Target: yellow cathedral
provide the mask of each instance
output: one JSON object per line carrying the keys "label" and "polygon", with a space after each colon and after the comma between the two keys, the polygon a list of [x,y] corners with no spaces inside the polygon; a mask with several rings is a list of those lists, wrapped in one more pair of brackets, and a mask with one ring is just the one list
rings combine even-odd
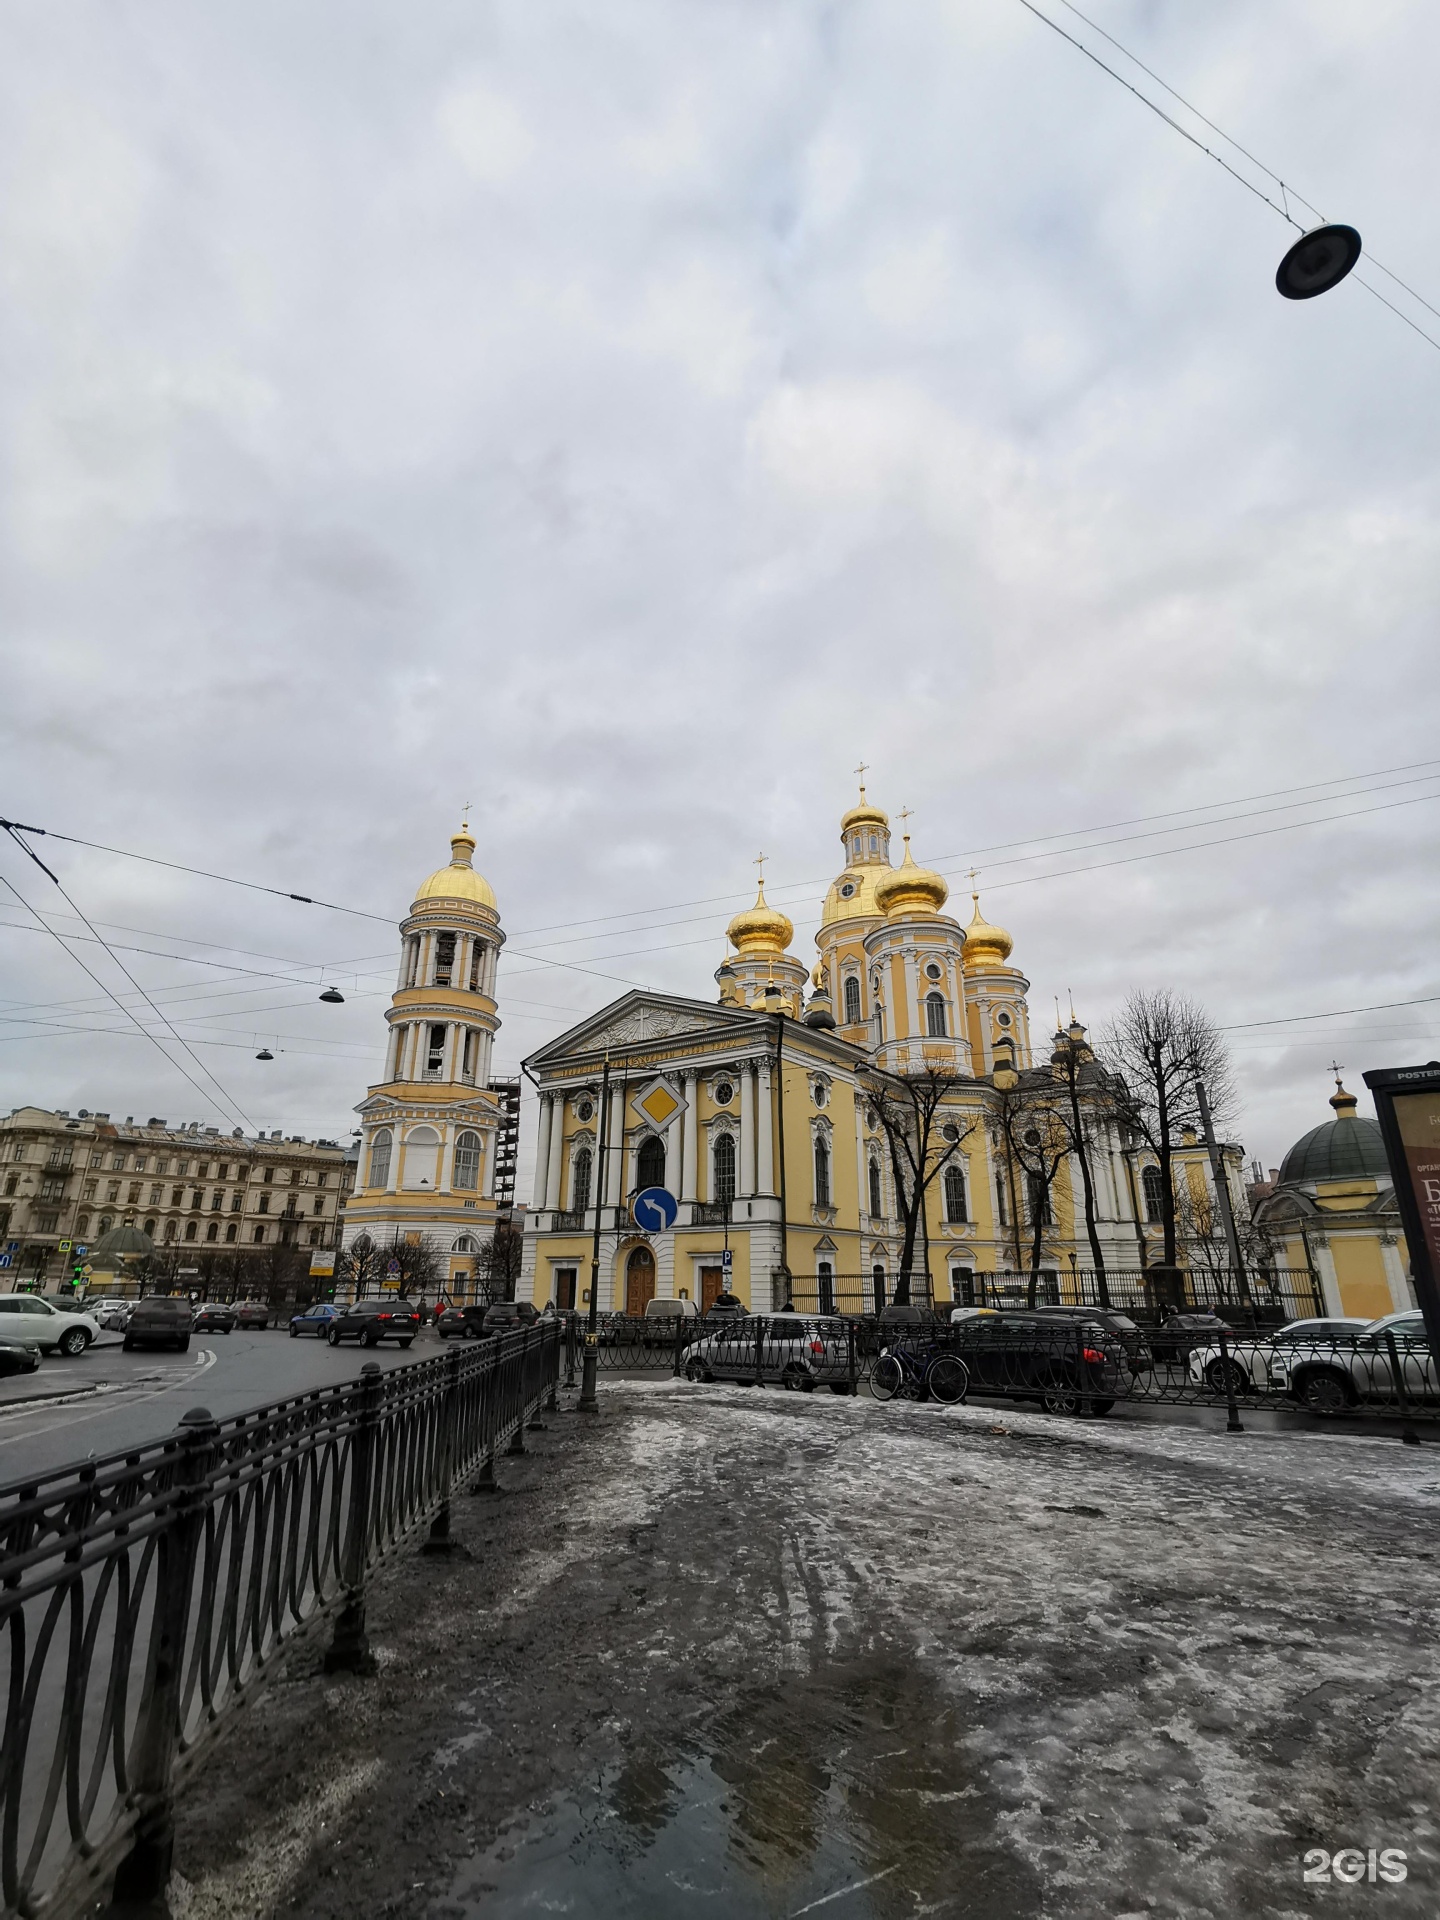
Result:
{"label": "yellow cathedral", "polygon": [[[947,1080],[941,1130],[962,1145],[930,1189],[912,1269],[912,1298],[940,1303],[1023,1299],[1036,1207],[1041,1211],[1040,1299],[1073,1298],[1076,1272],[1093,1264],[1075,1166],[1064,1160],[1048,1193],[1026,1193],[996,1119],[1005,1091],[1021,1083],[1051,1089],[1070,1049],[1089,1117],[1097,1231],[1107,1269],[1140,1269],[1158,1259],[1153,1167],[1123,1131],[1078,1021],[1058,1031],[1040,1061],[1033,1055],[1027,977],[1012,961],[1012,936],[983,918],[976,895],[967,925],[946,911],[950,891],[943,876],[916,863],[907,833],[897,865],[889,819],[864,791],[840,823],[844,866],[825,894],[814,971],[790,951],[794,925],[764,895],[730,922],[715,1002],[646,990],[631,992],[533,1053],[524,1064],[539,1093],[537,1160],[521,1284],[523,1296],[566,1309],[586,1305],[596,1227],[600,1228],[598,1308],[640,1313],[651,1298],[687,1298],[706,1309],[726,1280],[751,1310],[775,1310],[786,1300],[827,1311],[868,1310],[892,1300],[901,1256],[900,1221],[889,1155],[870,1091],[876,1069],[901,1075],[937,1068]],[[679,1205],[673,1227],[641,1231],[629,1210],[634,1193],[664,1186]],[[1189,1181],[1212,1179],[1205,1151],[1191,1138],[1176,1158]],[[1223,1163],[1237,1212],[1246,1210],[1241,1149],[1227,1146]],[[607,1065],[609,1114],[599,1112]]]}

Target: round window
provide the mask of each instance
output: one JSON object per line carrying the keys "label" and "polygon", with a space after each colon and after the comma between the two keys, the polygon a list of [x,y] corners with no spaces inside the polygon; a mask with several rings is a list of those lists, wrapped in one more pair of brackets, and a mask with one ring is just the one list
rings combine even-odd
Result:
{"label": "round window", "polygon": [[1038,1129],[1032,1127],[1026,1131],[1023,1137],[1026,1144],[1033,1147],[1041,1144],[1041,1135]]}
{"label": "round window", "polygon": [[733,1098],[734,1090],[732,1083],[727,1080],[721,1080],[714,1086],[714,1098],[717,1105],[723,1106],[728,1105]]}
{"label": "round window", "polygon": [[593,1118],[594,1110],[593,1103],[586,1097],[577,1103],[576,1112],[578,1119],[582,1122],[588,1122]]}
{"label": "round window", "polygon": [[814,1104],[818,1107],[823,1107],[826,1103],[828,1092],[827,1085],[823,1080],[817,1079],[812,1083],[812,1093]]}
{"label": "round window", "polygon": [[1011,1017],[1009,1013],[1005,1011],[1001,1011],[997,1016],[998,1024],[1003,1027],[1009,1027],[1011,1023]]}
{"label": "round window", "polygon": [[942,969],[938,963],[932,961],[925,967],[926,977],[932,981],[939,981],[942,977]]}
{"label": "round window", "polygon": [[852,898],[855,894],[857,890],[856,885],[852,882],[847,881],[839,887],[840,898],[848,899]]}
{"label": "round window", "polygon": [[959,1127],[952,1123],[948,1123],[941,1128],[943,1139],[950,1144],[958,1143],[960,1136]]}

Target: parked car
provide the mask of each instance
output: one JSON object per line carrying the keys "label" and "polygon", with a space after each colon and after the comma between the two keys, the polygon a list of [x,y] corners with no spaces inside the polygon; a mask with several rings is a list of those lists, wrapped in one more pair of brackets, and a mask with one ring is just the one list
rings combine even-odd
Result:
{"label": "parked car", "polygon": [[0,1337],[10,1336],[25,1344],[33,1343],[48,1353],[59,1352],[70,1358],[82,1354],[98,1335],[98,1324],[92,1315],[72,1309],[58,1309],[38,1294],[0,1293]]}
{"label": "parked car", "polygon": [[827,1384],[837,1393],[848,1392],[849,1374],[848,1328],[845,1320],[779,1313],[768,1315],[750,1315],[714,1332],[706,1332],[686,1350],[685,1374],[692,1381],[733,1380],[747,1384],[759,1379],[791,1390],[812,1391],[817,1384]]}
{"label": "parked car", "polygon": [[1396,1387],[1386,1334],[1393,1337],[1408,1397],[1413,1401],[1432,1404],[1440,1400],[1440,1380],[1422,1315],[1413,1309],[1378,1317],[1353,1334],[1327,1340],[1312,1337],[1276,1352],[1270,1363],[1270,1384],[1318,1414],[1341,1413],[1366,1402],[1395,1402]]}
{"label": "parked car", "polygon": [[134,1309],[134,1302],[127,1300],[104,1300],[87,1303],[86,1310],[92,1314],[101,1330],[108,1331],[123,1331]]}
{"label": "parked car", "polygon": [[0,1378],[37,1371],[41,1358],[41,1349],[37,1343],[0,1334]]}
{"label": "parked car", "polygon": [[189,1299],[184,1296],[151,1294],[136,1303],[124,1331],[123,1348],[127,1351],[153,1346],[171,1346],[182,1352],[189,1348],[192,1313]]}
{"label": "parked car", "polygon": [[[1227,1352],[1236,1391],[1268,1390],[1280,1382],[1272,1379],[1272,1370],[1279,1368],[1281,1382],[1285,1378],[1283,1363],[1289,1351],[1307,1342],[1331,1342],[1361,1334],[1369,1323],[1359,1318],[1332,1317],[1295,1320],[1264,1335],[1236,1334],[1227,1336]],[[1224,1364],[1217,1344],[1196,1345],[1189,1356],[1188,1369],[1191,1380],[1221,1394],[1227,1390]]]}
{"label": "parked car", "polygon": [[232,1305],[221,1303],[203,1303],[195,1309],[191,1331],[232,1333],[236,1324],[236,1310]]}
{"label": "parked car", "polygon": [[438,1313],[435,1320],[436,1331],[441,1339],[458,1338],[478,1338],[482,1336],[487,1308],[479,1303],[460,1306],[448,1306]]}
{"label": "parked car", "polygon": [[342,1310],[331,1302],[317,1302],[307,1307],[290,1319],[289,1332],[291,1339],[303,1334],[312,1334],[323,1339],[326,1335],[331,1322]]}
{"label": "parked car", "polygon": [[377,1299],[363,1299],[350,1304],[331,1319],[325,1333],[326,1342],[333,1347],[340,1345],[343,1340],[353,1338],[370,1348],[387,1338],[397,1339],[403,1349],[410,1346],[420,1326],[418,1310],[408,1301],[394,1295]]}
{"label": "parked car", "polygon": [[242,1329],[265,1329],[269,1327],[271,1319],[271,1308],[268,1302],[249,1300],[238,1303],[235,1308],[235,1325]]}
{"label": "parked car", "polygon": [[1103,1414],[1150,1369],[1149,1350],[1129,1316],[1085,1309],[1007,1309],[993,1315],[969,1319],[952,1328],[947,1346],[968,1368],[971,1392],[1039,1401],[1047,1412],[1077,1413],[1086,1397],[1092,1413]]}
{"label": "parked car", "polygon": [[511,1332],[522,1326],[529,1326],[538,1320],[539,1314],[531,1302],[521,1301],[492,1302],[485,1308],[481,1330],[483,1335],[490,1336]]}
{"label": "parked car", "polygon": [[994,1315],[999,1309],[980,1306],[959,1306],[952,1308],[949,1317],[950,1324],[953,1326],[978,1317]]}
{"label": "parked car", "polygon": [[1229,1340],[1234,1338],[1231,1327],[1216,1314],[1207,1312],[1174,1312],[1148,1331],[1148,1340],[1155,1362],[1160,1365],[1186,1367],[1192,1354],[1199,1346],[1214,1347],[1222,1331]]}
{"label": "parked car", "polygon": [[677,1336],[677,1324],[699,1322],[698,1309],[694,1299],[650,1299],[645,1306],[640,1340],[644,1346],[673,1346]]}

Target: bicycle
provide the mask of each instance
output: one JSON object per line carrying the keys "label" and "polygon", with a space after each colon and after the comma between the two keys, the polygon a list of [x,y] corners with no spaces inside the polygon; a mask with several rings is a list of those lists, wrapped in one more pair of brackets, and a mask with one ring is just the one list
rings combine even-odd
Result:
{"label": "bicycle", "polygon": [[919,1400],[929,1398],[948,1406],[963,1401],[968,1390],[969,1374],[963,1363],[952,1354],[942,1353],[931,1356],[902,1346],[885,1351],[877,1360],[870,1374],[869,1391],[878,1401],[887,1402],[898,1395]]}

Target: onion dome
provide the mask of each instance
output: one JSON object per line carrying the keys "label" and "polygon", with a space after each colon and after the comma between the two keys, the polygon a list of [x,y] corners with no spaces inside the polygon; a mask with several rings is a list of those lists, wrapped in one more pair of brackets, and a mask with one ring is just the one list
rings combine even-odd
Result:
{"label": "onion dome", "polygon": [[1390,1169],[1378,1122],[1357,1116],[1358,1101],[1337,1080],[1337,1091],[1329,1100],[1337,1118],[1310,1131],[1289,1150],[1280,1168],[1280,1186],[1359,1178],[1390,1182]]}
{"label": "onion dome", "polygon": [[977,892],[972,894],[974,909],[971,921],[965,931],[965,941],[962,959],[966,969],[997,967],[1004,966],[1013,948],[1013,939],[1006,930],[985,921],[980,912]]}
{"label": "onion dome", "polygon": [[874,890],[875,905],[887,918],[898,919],[920,914],[936,914],[943,908],[948,898],[948,884],[938,873],[915,864],[910,847],[909,833],[904,836],[904,857],[901,865],[882,876]]}
{"label": "onion dome", "polygon": [[752,908],[735,916],[727,927],[727,937],[741,953],[785,952],[793,936],[793,924],[787,916],[767,903],[764,895],[762,878],[759,886],[756,903]]}
{"label": "onion dome", "polygon": [[472,858],[476,842],[465,824],[451,839],[452,854],[450,864],[429,876],[422,884],[415,897],[415,905],[432,900],[454,900],[498,911],[495,895],[486,879],[472,868]]}
{"label": "onion dome", "polygon": [[889,831],[889,817],[882,810],[867,801],[862,786],[860,802],[842,817],[842,834],[857,826],[873,825]]}

